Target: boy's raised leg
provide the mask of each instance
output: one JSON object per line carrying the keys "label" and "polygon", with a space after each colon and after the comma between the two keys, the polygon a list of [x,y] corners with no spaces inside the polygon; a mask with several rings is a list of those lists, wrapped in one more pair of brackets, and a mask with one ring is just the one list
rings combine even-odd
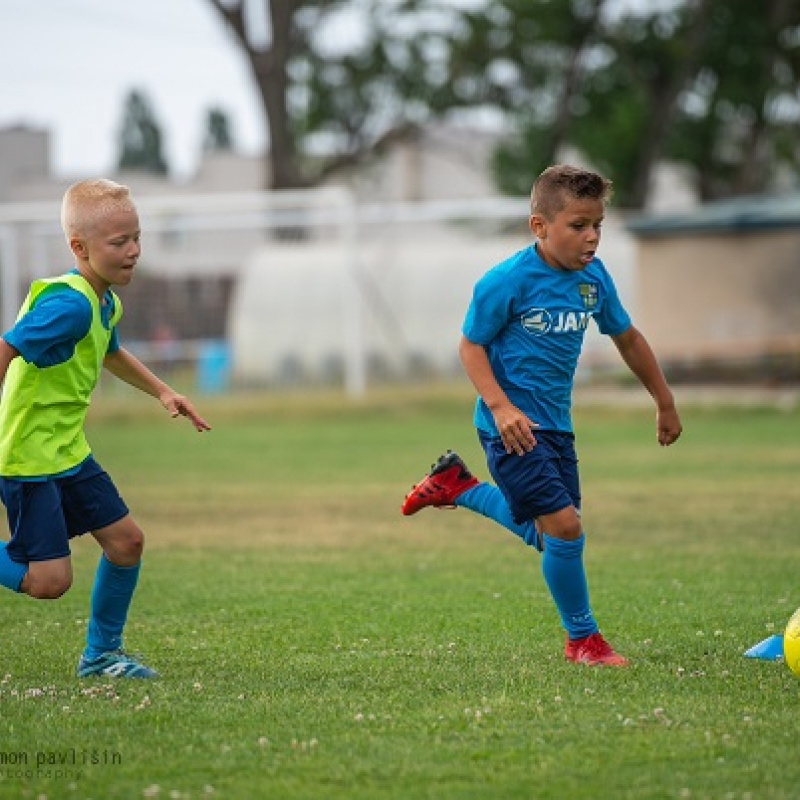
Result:
{"label": "boy's raised leg", "polygon": [[493,484],[479,481],[470,471],[461,457],[453,451],[448,450],[433,464],[429,473],[410,490],[401,507],[403,515],[411,515],[425,507],[450,508],[462,507],[490,518],[522,539],[541,552],[541,537],[534,522],[516,523],[513,518],[510,509],[500,490]]}
{"label": "boy's raised leg", "polygon": [[473,476],[463,461],[455,452],[449,450],[433,464],[429,473],[411,489],[404,499],[401,510],[404,515],[413,515],[424,507],[451,508],[455,507],[455,501],[464,491],[477,485],[479,480]]}

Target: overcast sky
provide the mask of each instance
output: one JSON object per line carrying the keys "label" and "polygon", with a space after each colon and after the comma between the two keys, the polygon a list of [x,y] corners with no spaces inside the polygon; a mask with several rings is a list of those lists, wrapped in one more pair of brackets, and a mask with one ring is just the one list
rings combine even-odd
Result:
{"label": "overcast sky", "polygon": [[[0,128],[24,124],[51,130],[53,168],[57,175],[76,178],[110,172],[116,163],[118,137],[125,97],[132,88],[142,91],[150,101],[165,138],[165,155],[175,177],[186,178],[195,170],[201,147],[206,113],[211,106],[223,108],[230,118],[237,150],[259,155],[265,147],[265,128],[260,105],[243,55],[207,0],[45,0],[0,0],[0,29],[4,35],[0,51]],[[615,0],[615,7],[648,3],[650,8],[674,5],[679,0]],[[463,5],[477,0],[452,0]]]}
{"label": "overcast sky", "polygon": [[22,124],[51,129],[53,167],[57,174],[69,177],[107,173],[116,163],[118,135],[126,93],[135,87],[149,97],[164,134],[167,160],[178,177],[186,177],[196,165],[202,141],[206,111],[214,105],[228,112],[237,146],[244,152],[260,153],[264,146],[264,127],[258,102],[245,60],[207,0],[137,0],[128,3],[105,0],[0,0],[0,29],[4,35],[0,53],[0,127]]}

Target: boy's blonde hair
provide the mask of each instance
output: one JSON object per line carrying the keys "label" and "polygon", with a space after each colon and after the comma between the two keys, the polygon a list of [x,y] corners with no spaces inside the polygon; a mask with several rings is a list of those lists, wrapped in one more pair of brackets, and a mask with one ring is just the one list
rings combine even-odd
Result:
{"label": "boy's blonde hair", "polygon": [[584,199],[599,200],[605,203],[612,197],[612,183],[599,174],[569,165],[559,164],[551,166],[544,170],[534,183],[531,195],[531,213],[543,217],[550,222],[564,208],[568,199]]}
{"label": "boy's blonde hair", "polygon": [[87,234],[99,218],[113,212],[136,210],[128,187],[106,179],[87,179],[71,185],[64,194],[61,212],[61,225],[68,242],[74,237]]}

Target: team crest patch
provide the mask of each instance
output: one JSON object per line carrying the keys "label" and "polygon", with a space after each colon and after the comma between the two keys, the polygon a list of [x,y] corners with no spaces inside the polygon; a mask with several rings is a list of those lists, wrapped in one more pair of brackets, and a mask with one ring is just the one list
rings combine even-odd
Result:
{"label": "team crest patch", "polygon": [[598,301],[598,288],[597,284],[589,283],[580,283],[578,288],[585,308],[588,309],[592,309],[596,308]]}

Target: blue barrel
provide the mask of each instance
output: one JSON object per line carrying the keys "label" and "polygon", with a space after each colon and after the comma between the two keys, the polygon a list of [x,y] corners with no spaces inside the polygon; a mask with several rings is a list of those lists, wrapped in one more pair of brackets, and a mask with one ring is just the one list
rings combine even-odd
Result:
{"label": "blue barrel", "polygon": [[208,394],[221,393],[229,389],[231,373],[231,350],[226,340],[209,340],[199,344],[197,367],[197,377],[198,387],[201,392]]}

